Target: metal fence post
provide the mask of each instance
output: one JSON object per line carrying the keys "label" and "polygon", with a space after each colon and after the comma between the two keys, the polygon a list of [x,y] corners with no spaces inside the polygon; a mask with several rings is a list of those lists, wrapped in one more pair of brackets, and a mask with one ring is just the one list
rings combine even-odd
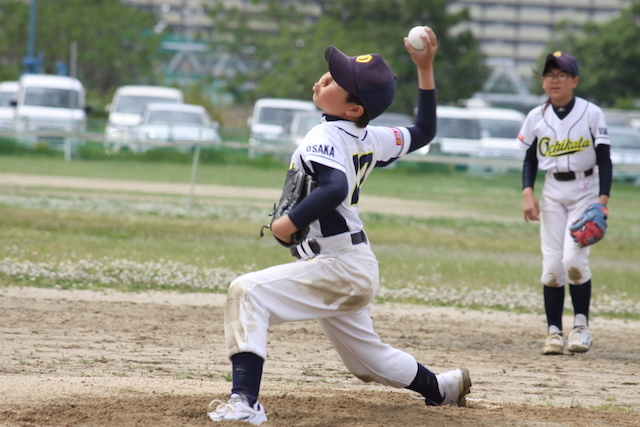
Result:
{"label": "metal fence post", "polygon": [[193,160],[191,173],[190,188],[188,202],[187,211],[187,215],[190,216],[192,208],[194,195],[194,190],[199,160],[200,150],[200,144],[196,144],[195,147]]}

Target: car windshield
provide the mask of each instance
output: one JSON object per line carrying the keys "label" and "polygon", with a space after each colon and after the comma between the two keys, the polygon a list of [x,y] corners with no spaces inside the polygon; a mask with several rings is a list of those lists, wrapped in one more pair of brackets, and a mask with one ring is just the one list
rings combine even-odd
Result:
{"label": "car windshield", "polygon": [[615,131],[610,129],[609,136],[610,136],[611,146],[612,149],[631,149],[640,150],[640,132],[621,132]]}
{"label": "car windshield", "polygon": [[25,94],[24,105],[33,106],[57,108],[63,108],[67,109],[72,108],[80,108],[80,92],[76,90],[47,88],[41,87],[27,87]]}
{"label": "car windshield", "polygon": [[207,119],[201,114],[195,112],[191,112],[167,110],[157,110],[151,112],[148,117],[147,122],[149,124],[174,124],[199,125],[201,126],[208,125]]}
{"label": "car windshield", "polygon": [[151,103],[178,103],[179,101],[174,98],[140,96],[130,95],[124,95],[119,97],[115,111],[119,113],[134,114],[142,114],[146,106]]}
{"label": "car windshield", "polygon": [[457,118],[437,117],[437,134],[439,137],[452,138],[475,139],[480,139],[481,134],[479,124],[475,119]]}
{"label": "car windshield", "polygon": [[495,119],[480,119],[480,125],[483,131],[486,131],[489,137],[500,138],[516,138],[520,130],[522,123],[519,121]]}
{"label": "car windshield", "polygon": [[279,125],[285,127],[290,126],[294,114],[300,111],[295,109],[285,108],[281,108],[268,107],[260,109],[259,123],[274,125]]}
{"label": "car windshield", "polygon": [[315,114],[313,115],[305,115],[299,118],[296,129],[295,128],[295,133],[302,135],[306,135],[307,132],[311,130],[314,126],[320,123],[320,118],[321,118],[320,114]]}
{"label": "car windshield", "polygon": [[4,107],[9,106],[11,101],[13,98],[15,94],[14,92],[0,92],[0,107]]}

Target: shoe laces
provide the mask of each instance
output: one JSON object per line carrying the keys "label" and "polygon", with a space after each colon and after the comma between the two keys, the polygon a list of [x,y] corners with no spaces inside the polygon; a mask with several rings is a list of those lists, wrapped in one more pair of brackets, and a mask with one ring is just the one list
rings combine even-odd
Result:
{"label": "shoe laces", "polygon": [[409,393],[409,395],[412,399],[421,400],[428,406],[438,406],[440,405],[428,399],[424,396],[420,394],[418,395],[417,395],[413,393]]}
{"label": "shoe laces", "polygon": [[552,332],[554,333],[550,333],[547,337],[548,340],[559,340],[564,341],[564,337],[562,333],[563,332]]}
{"label": "shoe laces", "polygon": [[587,326],[578,326],[580,327],[575,327],[572,331],[570,335],[570,339],[572,337],[580,337],[580,340],[583,335],[585,335],[589,334],[589,330]]}
{"label": "shoe laces", "polygon": [[[210,412],[221,413],[236,413],[236,405],[243,402],[241,398],[234,397],[225,402],[219,399],[215,399],[210,402],[208,406]],[[212,408],[216,405],[215,409]]]}
{"label": "shoe laces", "polygon": [[559,333],[554,333],[547,336],[545,342],[545,346],[560,346],[564,347],[565,343],[564,336]]}
{"label": "shoe laces", "polygon": [[210,402],[208,406],[209,412],[223,412],[226,406],[232,407],[231,406],[231,405],[219,399],[215,399]]}

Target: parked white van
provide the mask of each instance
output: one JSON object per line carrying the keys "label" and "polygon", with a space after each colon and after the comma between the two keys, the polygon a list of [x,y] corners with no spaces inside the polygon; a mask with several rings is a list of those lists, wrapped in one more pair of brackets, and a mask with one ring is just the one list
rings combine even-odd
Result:
{"label": "parked white van", "polygon": [[451,106],[437,106],[436,110],[437,120],[437,127],[435,139],[429,144],[431,146],[429,152],[432,154],[441,154],[471,156],[476,154],[479,148],[481,133],[478,122],[475,117],[467,108]]}
{"label": "parked white van", "polygon": [[105,107],[109,114],[105,132],[105,144],[106,148],[116,151],[124,147],[128,147],[131,137],[131,131],[133,127],[139,124],[146,106],[151,103],[183,103],[184,99],[182,90],[170,87],[142,85],[126,85],[120,87],[115,91],[112,102]]}
{"label": "parked white van", "polygon": [[15,107],[10,102],[15,101],[19,87],[19,83],[16,81],[4,81],[0,83],[0,131],[9,131],[13,129],[13,120],[15,112]]}
{"label": "parked white van", "polygon": [[86,130],[86,113],[88,109],[85,105],[85,93],[83,85],[78,79],[66,76],[37,74],[23,74],[19,80],[19,88],[16,98],[11,104],[15,106],[14,123],[14,129],[17,141],[28,146],[34,146],[38,143],[44,143],[56,148],[64,148],[84,141],[82,135]]}
{"label": "parked white van", "polygon": [[477,108],[476,113],[480,124],[481,132],[481,136],[480,149],[478,153],[478,157],[482,157],[524,160],[524,152],[516,142],[518,134],[527,115],[517,110],[504,108]]}
{"label": "parked white van", "polygon": [[291,126],[295,113],[302,112],[317,112],[319,122],[321,113],[313,102],[289,99],[264,98],[256,101],[252,114],[248,120],[250,131],[249,145],[250,143],[249,156],[254,157],[257,153],[290,154],[296,148],[291,133]]}
{"label": "parked white van", "polygon": [[480,157],[523,158],[524,154],[516,144],[517,135],[526,115],[519,111],[510,109],[476,107],[472,108],[449,106],[437,106],[437,130],[435,140],[431,143],[430,153]]}

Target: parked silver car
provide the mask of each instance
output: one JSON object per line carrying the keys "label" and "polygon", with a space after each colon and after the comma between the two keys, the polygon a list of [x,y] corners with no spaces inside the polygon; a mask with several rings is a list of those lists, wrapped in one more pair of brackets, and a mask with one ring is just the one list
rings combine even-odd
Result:
{"label": "parked silver car", "polygon": [[123,142],[126,144],[131,135],[132,128],[140,123],[145,107],[150,103],[178,103],[182,104],[184,102],[182,90],[176,88],[159,86],[137,85],[125,85],[120,87],[115,91],[112,101],[105,107],[108,114],[108,120],[105,129],[105,147],[109,150],[118,151]]}
{"label": "parked silver car", "polygon": [[0,83],[0,131],[9,131],[13,129],[13,123],[15,112],[15,106],[11,106],[11,102],[15,100],[19,89],[19,85],[17,81],[5,81]]}
{"label": "parked silver car", "polygon": [[292,126],[294,115],[305,112],[314,112],[320,121],[321,113],[312,101],[306,101],[290,99],[270,98],[264,98],[256,101],[252,114],[248,119],[248,124],[250,128],[249,147],[249,157],[255,157],[266,153],[287,158],[295,148],[295,139],[292,135]]}
{"label": "parked silver car", "polygon": [[609,126],[608,129],[611,145],[611,159],[614,166],[613,170],[614,178],[626,180],[640,180],[640,129],[629,126]]}
{"label": "parked silver car", "polygon": [[295,113],[292,118],[290,129],[290,137],[293,144],[298,145],[300,144],[308,132],[315,126],[320,123],[323,114],[318,110],[315,111],[303,111]]}
{"label": "parked silver car", "polygon": [[140,124],[131,129],[131,138],[127,145],[133,152],[143,152],[154,148],[175,147],[182,151],[189,151],[196,143],[202,145],[219,143],[221,139],[218,130],[218,122],[213,122],[205,108],[199,105],[170,103],[149,103],[144,111]]}

